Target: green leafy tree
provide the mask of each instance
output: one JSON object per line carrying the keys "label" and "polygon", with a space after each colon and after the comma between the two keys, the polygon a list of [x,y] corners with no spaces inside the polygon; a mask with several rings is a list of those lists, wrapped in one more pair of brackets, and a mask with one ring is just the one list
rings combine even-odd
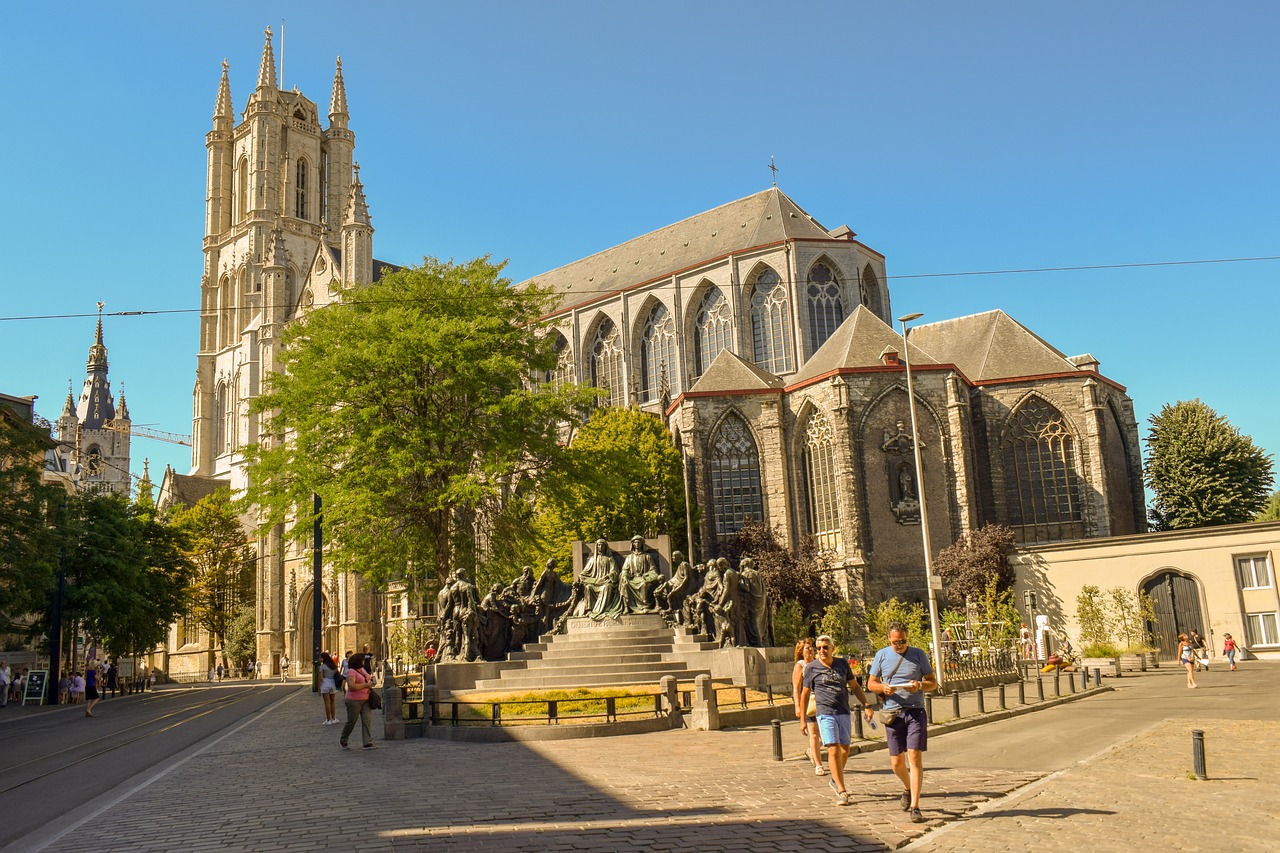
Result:
{"label": "green leafy tree", "polygon": [[955,542],[938,552],[933,563],[935,571],[942,579],[948,598],[958,604],[985,595],[989,584],[994,581],[997,592],[1011,590],[1015,579],[1015,573],[1007,557],[1016,544],[1016,538],[1012,528],[1000,525],[988,524],[964,535]]}
{"label": "green leafy tree", "polygon": [[1264,506],[1255,517],[1254,521],[1260,522],[1267,521],[1280,521],[1280,491],[1272,493],[1270,497]]}
{"label": "green leafy tree", "polygon": [[186,554],[195,568],[187,615],[208,632],[215,648],[224,649],[224,664],[229,663],[225,648],[227,632],[242,604],[253,604],[255,569],[252,552],[232,501],[229,489],[224,488],[202,498],[193,507],[176,507],[171,518],[171,526],[184,537]]}
{"label": "green leafy tree", "polygon": [[665,424],[656,416],[633,407],[598,409],[574,437],[564,464],[543,475],[537,506],[536,524],[544,543],[544,556],[568,557],[573,540],[624,540],[638,534],[648,538],[668,533],[676,547],[682,547],[687,535],[682,459]]}
{"label": "green leafy tree", "polygon": [[244,603],[236,609],[234,617],[227,626],[222,648],[226,659],[234,671],[239,671],[245,663],[256,658],[257,651],[254,607],[253,603]]}
{"label": "green leafy tree", "polygon": [[789,600],[783,602],[777,609],[773,618],[773,625],[775,641],[777,645],[785,647],[792,647],[803,637],[811,636],[810,626],[811,622],[801,605],[796,600]]}
{"label": "green leafy tree", "polygon": [[1145,483],[1155,496],[1149,513],[1154,529],[1179,529],[1248,522],[1266,505],[1273,480],[1273,459],[1210,407],[1197,399],[1165,406],[1148,420],[1151,426],[1146,442],[1148,450]]}
{"label": "green leafy tree", "polygon": [[736,565],[743,557],[750,557],[765,580],[770,601],[776,605],[789,600],[798,602],[806,614],[811,614],[815,618],[839,595],[831,575],[827,552],[822,551],[810,537],[802,538],[798,552],[793,552],[777,542],[772,529],[767,522],[747,522],[720,546],[720,553]]}
{"label": "green leafy tree", "polygon": [[[340,571],[359,573],[381,589],[392,579],[444,581],[455,567],[470,569],[485,545],[510,545],[493,537],[489,520],[509,517],[503,503],[524,500],[525,483],[564,456],[559,443],[561,424],[572,423],[594,395],[580,386],[530,382],[555,368],[554,342],[541,332],[539,320],[551,307],[547,295],[535,288],[516,289],[486,257],[456,264],[427,258],[422,265],[387,274],[375,284],[344,290],[340,303],[315,310],[283,331],[280,372],[268,375],[265,393],[254,400],[252,410],[264,416],[263,442],[246,449],[250,483],[245,499],[257,507],[265,524],[285,523],[290,538],[310,540],[313,493],[322,496],[327,556]],[[515,524],[508,524],[504,534],[528,536]]]}
{"label": "green leafy tree", "polygon": [[148,649],[164,639],[169,625],[184,612],[193,568],[183,553],[181,535],[114,494],[84,493],[69,497],[60,528],[65,549],[66,589],[63,623],[73,637],[76,624],[82,625],[114,657]]}
{"label": "green leafy tree", "polygon": [[908,638],[912,645],[928,650],[931,644],[931,630],[927,611],[924,605],[918,602],[904,603],[895,598],[891,598],[867,609],[866,614],[868,636],[873,648],[878,649],[887,644],[888,626],[894,622],[900,622],[907,628]]}
{"label": "green leafy tree", "polygon": [[859,650],[853,646],[851,640],[852,636],[851,623],[852,611],[848,602],[842,600],[831,603],[824,609],[822,619],[819,626],[820,633],[831,637],[839,654],[856,658],[859,657]]}
{"label": "green leafy tree", "polygon": [[47,433],[0,406],[0,633],[25,631],[27,616],[43,611],[54,583],[57,548],[55,544],[54,512],[67,499],[64,491],[41,482],[43,454],[53,444]]}
{"label": "green leafy tree", "polygon": [[1076,599],[1076,617],[1079,628],[1079,637],[1084,655],[1088,657],[1112,657],[1116,650],[1114,640],[1114,620],[1109,603],[1099,587],[1095,585],[1083,585]]}

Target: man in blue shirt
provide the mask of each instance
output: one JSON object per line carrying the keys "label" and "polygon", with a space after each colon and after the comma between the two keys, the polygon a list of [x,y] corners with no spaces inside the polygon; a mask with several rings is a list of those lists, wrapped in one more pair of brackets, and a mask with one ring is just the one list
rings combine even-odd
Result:
{"label": "man in blue shirt", "polygon": [[[824,635],[817,638],[815,648],[817,657],[805,667],[802,678],[801,708],[807,708],[810,695],[815,697],[817,722],[824,746],[828,749],[828,763],[831,775],[830,784],[837,793],[836,805],[850,805],[850,797],[845,788],[844,769],[848,758],[851,740],[851,712],[849,698],[850,686],[864,706],[868,705],[867,698],[855,677],[847,659],[834,657],[834,642],[830,636]],[[808,714],[802,716],[802,732],[808,736]],[[873,711],[867,706],[865,712],[869,720]]]}
{"label": "man in blue shirt", "polygon": [[877,652],[870,668],[868,686],[870,691],[883,697],[883,710],[890,712],[897,711],[896,719],[886,724],[886,737],[892,770],[905,787],[900,800],[902,809],[909,812],[912,823],[924,822],[919,806],[923,775],[922,753],[927,750],[927,721],[922,693],[938,688],[937,680],[927,654],[921,649],[909,646],[907,630],[901,622],[890,623],[888,631],[889,646]]}

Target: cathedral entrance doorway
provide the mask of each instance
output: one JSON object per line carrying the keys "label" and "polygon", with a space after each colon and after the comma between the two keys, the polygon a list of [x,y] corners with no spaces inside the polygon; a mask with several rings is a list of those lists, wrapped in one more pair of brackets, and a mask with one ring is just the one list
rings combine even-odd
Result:
{"label": "cathedral entrance doorway", "polygon": [[1170,569],[1142,583],[1142,591],[1151,598],[1155,619],[1146,625],[1163,660],[1177,660],[1178,633],[1188,633],[1193,629],[1203,633],[1205,629],[1201,604],[1201,592],[1199,583],[1193,577]]}

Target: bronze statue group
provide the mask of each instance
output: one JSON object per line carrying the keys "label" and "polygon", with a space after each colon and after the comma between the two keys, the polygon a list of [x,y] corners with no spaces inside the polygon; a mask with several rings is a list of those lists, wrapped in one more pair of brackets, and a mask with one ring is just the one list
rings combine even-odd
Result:
{"label": "bronze statue group", "polygon": [[660,570],[658,557],[641,536],[634,536],[629,553],[620,559],[604,539],[598,540],[578,579],[570,584],[558,577],[551,559],[536,580],[530,565],[508,585],[494,584],[483,598],[461,570],[454,572],[437,596],[437,662],[496,661],[546,633],[564,633],[570,617],[584,617],[599,621],[635,614],[659,614],[667,626],[690,628],[694,634],[704,634],[721,647],[772,645],[772,621],[765,581],[748,556],[742,559],[736,571],[725,558],[715,558],[693,567],[678,550],[672,553],[672,571],[669,579]]}

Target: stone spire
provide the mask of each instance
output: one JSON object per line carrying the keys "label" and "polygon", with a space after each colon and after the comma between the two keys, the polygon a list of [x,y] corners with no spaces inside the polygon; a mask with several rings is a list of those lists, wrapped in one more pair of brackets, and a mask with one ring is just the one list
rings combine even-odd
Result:
{"label": "stone spire", "polygon": [[229,129],[234,122],[234,112],[228,74],[229,63],[225,58],[221,64],[222,72],[215,105],[214,120],[215,128],[222,129],[222,121],[226,122],[225,128]]}
{"label": "stone spire", "polygon": [[345,85],[342,73],[342,61],[340,55],[336,61],[336,68],[332,91],[329,115],[331,126],[346,127],[346,122],[349,117]]}
{"label": "stone spire", "polygon": [[69,381],[69,388],[62,412],[61,418],[75,418],[75,402],[73,392],[71,386],[71,382]]}
{"label": "stone spire", "polygon": [[269,26],[265,29],[265,42],[260,67],[257,85],[259,89],[276,89],[276,68],[272,40],[272,32]]}
{"label": "stone spire", "polygon": [[99,312],[94,343],[89,349],[86,378],[76,410],[76,414],[82,427],[86,429],[101,429],[104,423],[115,418],[116,414],[108,376],[108,366],[107,349],[104,343],[101,313],[105,303],[97,302]]}
{"label": "stone spire", "polygon": [[357,162],[353,166],[354,175],[343,225],[358,225],[371,226],[371,220],[362,184],[359,177],[360,166]]}
{"label": "stone spire", "polygon": [[105,373],[108,367],[107,356],[107,351],[103,341],[103,331],[101,314],[104,303],[99,302],[95,342],[89,349],[88,361],[86,366],[88,371],[92,373],[100,369]]}
{"label": "stone spire", "polygon": [[130,420],[125,395],[122,389],[118,397],[117,412],[117,420]]}

